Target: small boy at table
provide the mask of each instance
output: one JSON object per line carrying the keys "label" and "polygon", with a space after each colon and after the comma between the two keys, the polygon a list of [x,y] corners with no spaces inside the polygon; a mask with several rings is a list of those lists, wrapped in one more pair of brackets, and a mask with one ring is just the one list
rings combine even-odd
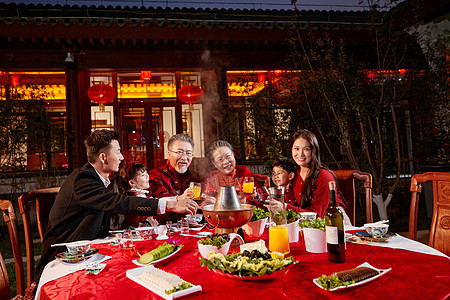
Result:
{"label": "small boy at table", "polygon": [[296,163],[291,159],[286,157],[282,157],[275,160],[272,164],[272,180],[276,186],[285,186],[285,201],[288,202],[288,200],[294,200],[294,196],[291,182],[294,178],[298,167]]}

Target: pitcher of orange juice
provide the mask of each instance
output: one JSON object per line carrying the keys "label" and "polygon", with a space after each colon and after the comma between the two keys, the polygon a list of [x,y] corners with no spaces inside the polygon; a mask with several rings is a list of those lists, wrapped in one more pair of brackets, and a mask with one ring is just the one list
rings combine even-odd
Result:
{"label": "pitcher of orange juice", "polygon": [[284,187],[280,186],[269,188],[269,191],[271,199],[280,202],[273,204],[271,200],[269,210],[270,214],[269,241],[269,250],[273,252],[289,253],[290,250],[289,245],[289,238],[287,226],[287,222],[285,205],[284,196]]}

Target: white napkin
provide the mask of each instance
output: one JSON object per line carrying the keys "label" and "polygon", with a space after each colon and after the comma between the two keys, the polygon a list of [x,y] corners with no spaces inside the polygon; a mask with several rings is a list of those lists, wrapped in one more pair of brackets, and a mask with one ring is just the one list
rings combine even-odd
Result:
{"label": "white napkin", "polygon": [[[372,246],[386,247],[390,248],[407,250],[421,253],[435,255],[439,256],[448,257],[448,256],[437,250],[433,248],[419,242],[401,236],[397,234],[393,238],[389,238],[386,242],[375,242],[365,241],[359,238],[353,240],[348,240],[346,241],[358,244],[364,244]],[[362,230],[366,230],[362,227],[344,226],[345,231],[350,230],[356,230],[358,229]]]}
{"label": "white napkin", "polygon": [[97,253],[88,259],[80,262],[71,264],[65,263],[59,260],[54,260],[47,264],[44,269],[41,276],[36,292],[35,296],[35,300],[40,298],[40,290],[43,285],[48,282],[65,276],[72,273],[85,269],[87,265],[93,262],[97,262],[100,263],[107,260],[112,257]]}

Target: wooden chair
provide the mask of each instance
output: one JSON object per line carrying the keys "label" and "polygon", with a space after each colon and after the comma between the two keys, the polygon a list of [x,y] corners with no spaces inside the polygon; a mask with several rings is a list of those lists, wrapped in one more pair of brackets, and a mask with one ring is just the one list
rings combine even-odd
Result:
{"label": "wooden chair", "polygon": [[[10,237],[13,253],[15,264],[16,283],[17,291],[17,295],[25,295],[25,291],[24,270],[21,251],[20,246],[19,238],[15,221],[16,219],[13,206],[11,202],[7,200],[0,200],[0,209],[2,212],[4,220],[7,225]],[[2,287],[2,290],[0,292],[1,295],[5,294],[8,300],[9,299],[10,293],[9,280],[7,276],[6,267],[4,270],[4,263],[2,258],[2,264],[1,268],[2,276],[2,283],[0,283],[0,287]],[[7,289],[5,291],[1,285],[6,282],[8,283]]]}
{"label": "wooden chair", "polygon": [[346,205],[346,212],[349,217],[352,224],[355,225],[355,208],[356,204],[355,185],[355,179],[364,181],[365,196],[366,216],[366,223],[373,223],[372,202],[372,176],[370,173],[362,172],[358,170],[333,170],[333,172],[336,176],[338,180],[339,189],[347,202]]}
{"label": "wooden chair", "polygon": [[47,227],[50,210],[54,203],[57,194],[60,188],[56,187],[57,188],[50,188],[31,191],[20,196],[18,200],[20,212],[22,216],[24,227],[27,262],[27,290],[31,292],[34,288],[35,281],[34,276],[35,268],[34,255],[33,236],[30,215],[31,207],[35,205],[36,211],[36,216],[39,234],[42,243]]}
{"label": "wooden chair", "polygon": [[10,289],[9,280],[5,264],[2,256],[0,251],[0,300],[9,300],[10,298]]}
{"label": "wooden chair", "polygon": [[409,222],[409,238],[415,240],[417,239],[417,226],[418,208],[419,196],[422,190],[422,183],[428,181],[432,181],[433,191],[433,213],[430,231],[429,246],[438,250],[447,255],[450,255],[450,173],[434,172],[429,172],[422,174],[417,174],[412,177],[410,189],[411,193],[410,219]]}
{"label": "wooden chair", "polygon": [[253,173],[253,177],[262,185],[261,183],[263,183],[264,186],[268,188],[269,186],[270,188],[270,179],[268,175],[261,174],[255,173]]}

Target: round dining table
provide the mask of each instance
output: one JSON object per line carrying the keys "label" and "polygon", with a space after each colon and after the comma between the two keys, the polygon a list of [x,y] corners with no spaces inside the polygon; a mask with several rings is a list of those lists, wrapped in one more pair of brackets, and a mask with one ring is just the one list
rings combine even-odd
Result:
{"label": "round dining table", "polygon": [[[203,290],[183,297],[185,299],[317,299],[448,299],[450,295],[450,259],[445,255],[428,254],[402,249],[396,249],[368,243],[347,243],[345,263],[333,263],[328,261],[327,253],[310,253],[305,250],[305,246],[302,236],[297,243],[291,243],[289,256],[293,256],[297,263],[289,267],[286,273],[273,279],[261,280],[244,280],[223,276],[201,266],[197,243],[200,238],[191,236],[182,236],[177,233],[171,233],[168,238],[173,239],[184,245],[180,251],[171,257],[155,265],[155,267],[177,275],[194,285],[200,285]],[[85,274],[84,269],[73,272],[42,285],[36,298],[53,300],[62,299],[162,299],[158,295],[127,277],[126,271],[140,267],[132,262],[143,254],[155,248],[168,240],[156,240],[155,236],[150,240],[135,240],[133,250],[126,250],[106,242],[91,245],[109,258],[103,262],[107,266],[97,275]],[[313,280],[323,275],[354,268],[366,262],[378,269],[392,269],[384,275],[364,284],[333,291],[324,290],[315,285]],[[245,237],[246,242],[252,242],[262,238],[268,246],[268,229],[258,238]],[[230,249],[231,252],[240,251],[237,247]],[[425,251],[428,246],[422,245]],[[191,230],[192,234],[198,233]]]}

